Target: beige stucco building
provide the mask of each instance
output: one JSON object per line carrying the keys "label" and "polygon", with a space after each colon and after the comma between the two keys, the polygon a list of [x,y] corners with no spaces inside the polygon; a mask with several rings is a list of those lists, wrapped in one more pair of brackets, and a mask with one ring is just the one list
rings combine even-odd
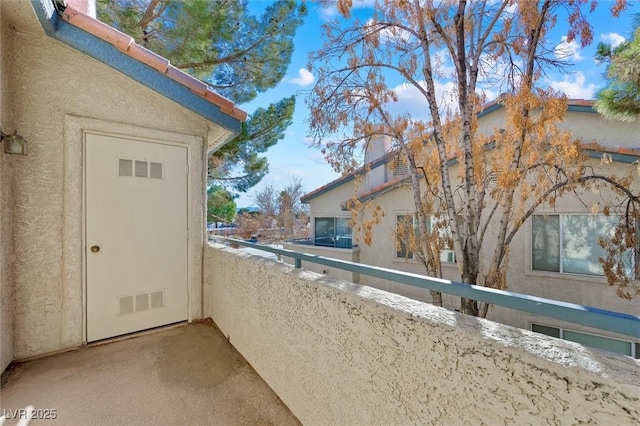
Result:
{"label": "beige stucco building", "polygon": [[[344,176],[304,196],[302,200],[310,205],[313,238],[304,245],[304,252],[419,274],[425,274],[422,264],[399,253],[395,234],[398,218],[415,213],[410,183],[406,178],[406,170],[397,162],[389,141],[381,138],[369,144],[366,156],[368,166],[353,174]],[[597,245],[597,232],[608,223],[604,216],[591,214],[592,205],[600,200],[603,206],[611,201],[612,193],[604,189],[597,193],[581,192],[580,197],[569,195],[559,199],[554,208],[540,208],[520,229],[511,244],[507,279],[509,291],[634,315],[640,314],[638,299],[628,301],[617,296],[614,288],[608,285],[597,260],[602,251]],[[640,192],[640,177],[636,169],[640,158],[640,129],[637,123],[609,122],[594,111],[590,101],[572,100],[560,128],[581,138],[591,166],[605,174],[634,174],[631,191]],[[490,307],[488,318],[505,324],[584,342],[596,339],[604,345],[620,345],[630,355],[640,358],[640,344],[620,335],[595,330],[561,321],[498,307]],[[328,276],[361,283],[417,299],[431,301],[428,290],[318,265],[309,264],[304,266]],[[384,213],[380,223],[373,226],[372,245],[367,245],[350,227],[351,213],[344,204],[355,196],[381,208]],[[488,134],[501,127],[504,109],[496,102],[488,106],[479,117],[479,131]],[[445,250],[441,257],[444,278],[458,282],[461,278],[451,250]],[[581,248],[570,247],[569,224],[588,224],[588,229],[583,227],[579,237],[587,240]],[[493,252],[491,246],[494,230],[490,226],[486,234],[484,262]],[[459,309],[459,299],[444,295],[444,304],[452,309]],[[326,229],[334,230],[333,243],[324,244],[322,239]],[[622,343],[599,339],[591,334],[620,338]],[[601,158],[605,153],[614,161],[602,166]],[[288,249],[301,250],[300,243],[288,244]],[[451,175],[455,177],[457,164],[451,164]],[[563,257],[567,250],[572,250],[573,258]],[[553,265],[546,265],[547,259],[554,256]],[[568,229],[561,238],[561,225]],[[548,238],[549,226],[554,236]],[[589,146],[594,141],[598,146]]]}
{"label": "beige stucco building", "polygon": [[[99,254],[100,242],[86,241],[92,217],[87,214],[87,179],[93,172],[87,161],[87,150],[94,145],[89,138],[118,141],[127,149],[133,145],[171,150],[166,161],[148,162],[144,152],[134,159],[120,158],[119,182],[135,183],[141,194],[163,193],[162,185],[170,180],[169,160],[175,160],[174,151],[183,157],[177,163],[187,171],[176,178],[181,183],[178,192],[184,204],[180,238],[186,242],[177,257],[182,258],[181,271],[179,318],[186,320],[202,317],[202,248],[204,244],[204,209],[207,153],[219,147],[237,133],[246,114],[204,84],[170,65],[168,61],[139,46],[128,36],[96,20],[72,4],[87,5],[87,1],[71,1],[65,9],[63,2],[14,0],[0,2],[0,117],[2,134],[11,134],[15,131],[28,142],[28,155],[0,154],[0,275],[1,311],[0,372],[14,359],[23,359],[81,345],[87,341],[87,319],[92,314],[87,299],[87,279],[95,268],[86,266],[90,255],[108,255],[106,247]],[[144,303],[163,308],[172,302],[163,287],[160,291],[119,296],[121,316],[136,297],[136,309],[146,309]],[[126,210],[133,201],[121,199],[113,204],[97,201],[98,210],[110,213],[109,218],[125,212],[124,222],[137,214]],[[125,258],[133,264],[142,250],[131,251]],[[142,313],[154,322],[163,309]],[[155,262],[172,263],[174,255],[163,255]],[[144,239],[133,236],[125,246],[131,248]],[[106,269],[107,275],[121,268],[117,265]],[[133,230],[141,229],[145,221],[141,219]],[[131,179],[133,163],[138,180]]]}
{"label": "beige stucco building", "polygon": [[[45,358],[9,370],[10,379],[3,383],[0,421],[16,419],[16,410],[32,407],[58,410],[60,424],[86,424],[95,418],[105,424],[185,422],[184,411],[210,424],[245,401],[255,410],[250,418],[265,422],[263,401],[253,388],[237,393],[237,378],[248,374],[243,364],[238,375],[227,374],[241,354],[302,424],[344,424],[567,423],[636,424],[640,418],[640,361],[440,308],[366,286],[349,283],[229,247],[204,243],[205,160],[207,151],[217,148],[236,133],[245,114],[192,78],[182,74],[122,34],[99,23],[75,7],[55,11],[52,0],[0,1],[0,124],[3,135],[16,132],[29,142],[27,155],[4,153],[9,137],[4,138],[0,152],[0,370],[10,362],[75,348],[90,342],[89,329],[125,319],[137,327],[136,317],[162,319],[163,307],[173,303],[163,289],[147,294],[143,283],[125,283],[140,288],[133,293],[107,293],[100,304],[119,313],[103,323],[95,320],[91,302],[98,282],[107,276],[114,287],[125,279],[117,274],[132,263],[144,266],[147,252],[161,253],[150,266],[161,271],[180,257],[183,323],[195,318],[211,317],[225,346],[231,345],[239,351],[216,369],[209,345],[192,345],[190,340],[168,338],[157,351],[142,343],[131,345],[151,367],[133,369],[117,354],[118,362],[106,362],[101,349],[112,350],[115,345],[94,345],[72,360],[94,359],[99,375],[86,377],[66,361],[69,368],[56,368]],[[349,183],[341,182],[338,197],[318,193],[320,215],[345,214],[332,201],[353,196]],[[358,249],[326,249],[325,254],[345,253],[352,259],[373,255],[363,246]],[[197,358],[211,374],[199,375],[200,369],[178,368],[169,361],[180,355],[184,367]],[[140,418],[140,406],[165,406],[166,410]],[[159,226],[174,203],[184,215]],[[207,401],[208,391],[226,395],[221,406]],[[186,386],[204,397],[195,403],[184,398]],[[161,208],[149,212],[139,199],[152,195],[147,203]],[[82,416],[64,407],[82,407],[92,415]],[[172,257],[157,249],[183,247]],[[394,255],[390,242],[379,256]],[[32,388],[45,397],[34,402]],[[380,197],[400,195],[401,187]],[[155,226],[151,235],[144,233],[149,222]],[[164,184],[179,182],[177,192]],[[181,164],[182,177],[171,174]],[[112,242],[122,231],[126,240]],[[116,264],[99,261],[116,257]],[[105,166],[106,176],[96,172]],[[114,191],[121,186],[131,192]]]}

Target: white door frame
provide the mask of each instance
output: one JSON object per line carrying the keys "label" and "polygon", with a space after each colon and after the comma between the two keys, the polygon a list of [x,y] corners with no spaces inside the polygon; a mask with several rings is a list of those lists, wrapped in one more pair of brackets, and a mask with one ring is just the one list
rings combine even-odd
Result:
{"label": "white door frame", "polygon": [[[102,131],[82,129],[82,223],[81,227],[82,241],[82,309],[83,313],[82,324],[82,339],[85,344],[88,340],[87,318],[88,320],[87,305],[87,244],[86,195],[87,197],[86,178],[87,169],[86,160],[86,135],[89,134],[101,135],[123,139],[181,147],[186,148],[187,166],[187,234],[188,238],[187,247],[187,320],[191,322],[195,313],[192,306],[192,292],[197,290],[193,288],[193,279],[192,264],[191,260],[193,255],[192,240],[193,221],[192,210],[193,201],[192,192],[192,172],[191,168],[192,160],[192,153],[191,144],[181,143],[147,137]],[[202,280],[199,281],[200,293],[202,292]]]}

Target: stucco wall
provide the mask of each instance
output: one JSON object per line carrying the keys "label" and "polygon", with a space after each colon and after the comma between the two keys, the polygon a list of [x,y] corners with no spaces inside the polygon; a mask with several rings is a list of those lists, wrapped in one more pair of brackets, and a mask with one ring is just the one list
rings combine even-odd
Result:
{"label": "stucco wall", "polygon": [[[13,48],[3,52],[6,60],[13,64],[10,75],[5,76],[12,90],[12,126],[29,141],[29,155],[19,159],[12,172],[14,225],[13,229],[15,257],[12,262],[13,281],[15,286],[14,323],[14,358],[23,358],[79,345],[84,342],[84,291],[82,275],[82,135],[84,130],[184,144],[190,146],[190,248],[189,319],[201,317],[201,287],[202,259],[200,255],[204,241],[204,164],[205,142],[219,142],[229,136],[228,132],[107,66],[45,35],[40,27],[28,2],[21,2],[12,9],[16,30],[12,37]],[[56,310],[45,312],[44,299],[56,299]]]}
{"label": "stucco wall", "polygon": [[[573,132],[579,138],[585,143],[589,143],[595,141],[602,144],[611,146],[636,147],[640,146],[640,140],[637,123],[633,122],[620,122],[607,120],[595,112],[584,112],[568,110],[565,115],[564,120],[557,125],[559,129]],[[479,131],[481,133],[490,135],[496,127],[499,129],[504,127],[504,109],[500,108],[490,113],[485,115],[478,121]]]}
{"label": "stucco wall", "polygon": [[[4,370],[13,358],[13,290],[9,260],[12,252],[12,214],[11,210],[12,202],[11,158],[0,149],[0,372]],[[6,106],[9,98],[9,87],[7,83],[7,69],[8,63],[5,59],[6,52],[10,49],[9,27],[5,25],[2,15],[2,9],[0,5],[0,119],[2,132],[9,133],[8,125],[10,121],[9,112]]]}
{"label": "stucco wall", "polygon": [[460,314],[368,287],[335,280],[221,246],[205,247],[205,314],[210,315],[230,341],[304,424],[574,424],[578,423],[629,424],[640,422],[640,361],[628,357],[609,355],[572,343]]}

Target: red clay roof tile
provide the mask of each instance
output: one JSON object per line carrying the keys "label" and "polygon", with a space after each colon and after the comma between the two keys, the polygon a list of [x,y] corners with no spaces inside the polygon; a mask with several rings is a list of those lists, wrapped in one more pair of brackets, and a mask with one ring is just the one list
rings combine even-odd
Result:
{"label": "red clay roof tile", "polygon": [[209,89],[207,84],[196,78],[171,65],[167,59],[135,43],[134,39],[118,30],[91,17],[68,5],[62,15],[62,19],[71,24],[111,44],[129,56],[157,70],[173,80],[188,88],[220,108],[222,112],[240,121],[246,121],[247,113],[239,108],[231,101]]}
{"label": "red clay roof tile", "polygon": [[170,67],[170,62],[165,58],[135,43],[134,42],[126,52],[129,56],[140,61],[161,72],[165,74]]}
{"label": "red clay roof tile", "polygon": [[207,84],[199,80],[194,78],[188,74],[181,70],[171,65],[170,65],[166,72],[167,76],[189,88],[194,92],[202,96],[204,96],[208,88]]}

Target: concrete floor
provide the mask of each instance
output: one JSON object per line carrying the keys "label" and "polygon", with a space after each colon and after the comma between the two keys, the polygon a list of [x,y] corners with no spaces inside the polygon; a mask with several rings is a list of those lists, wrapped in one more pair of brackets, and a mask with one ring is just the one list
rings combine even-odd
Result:
{"label": "concrete floor", "polygon": [[275,394],[212,323],[200,323],[169,328],[105,344],[81,348],[73,351],[25,362],[12,364],[3,374],[0,395],[0,417],[7,416],[4,426],[18,424],[15,419],[9,419],[12,410],[22,409],[30,405],[38,410],[55,410],[57,419],[45,421],[33,419],[29,424],[88,425],[288,425],[300,424]]}

